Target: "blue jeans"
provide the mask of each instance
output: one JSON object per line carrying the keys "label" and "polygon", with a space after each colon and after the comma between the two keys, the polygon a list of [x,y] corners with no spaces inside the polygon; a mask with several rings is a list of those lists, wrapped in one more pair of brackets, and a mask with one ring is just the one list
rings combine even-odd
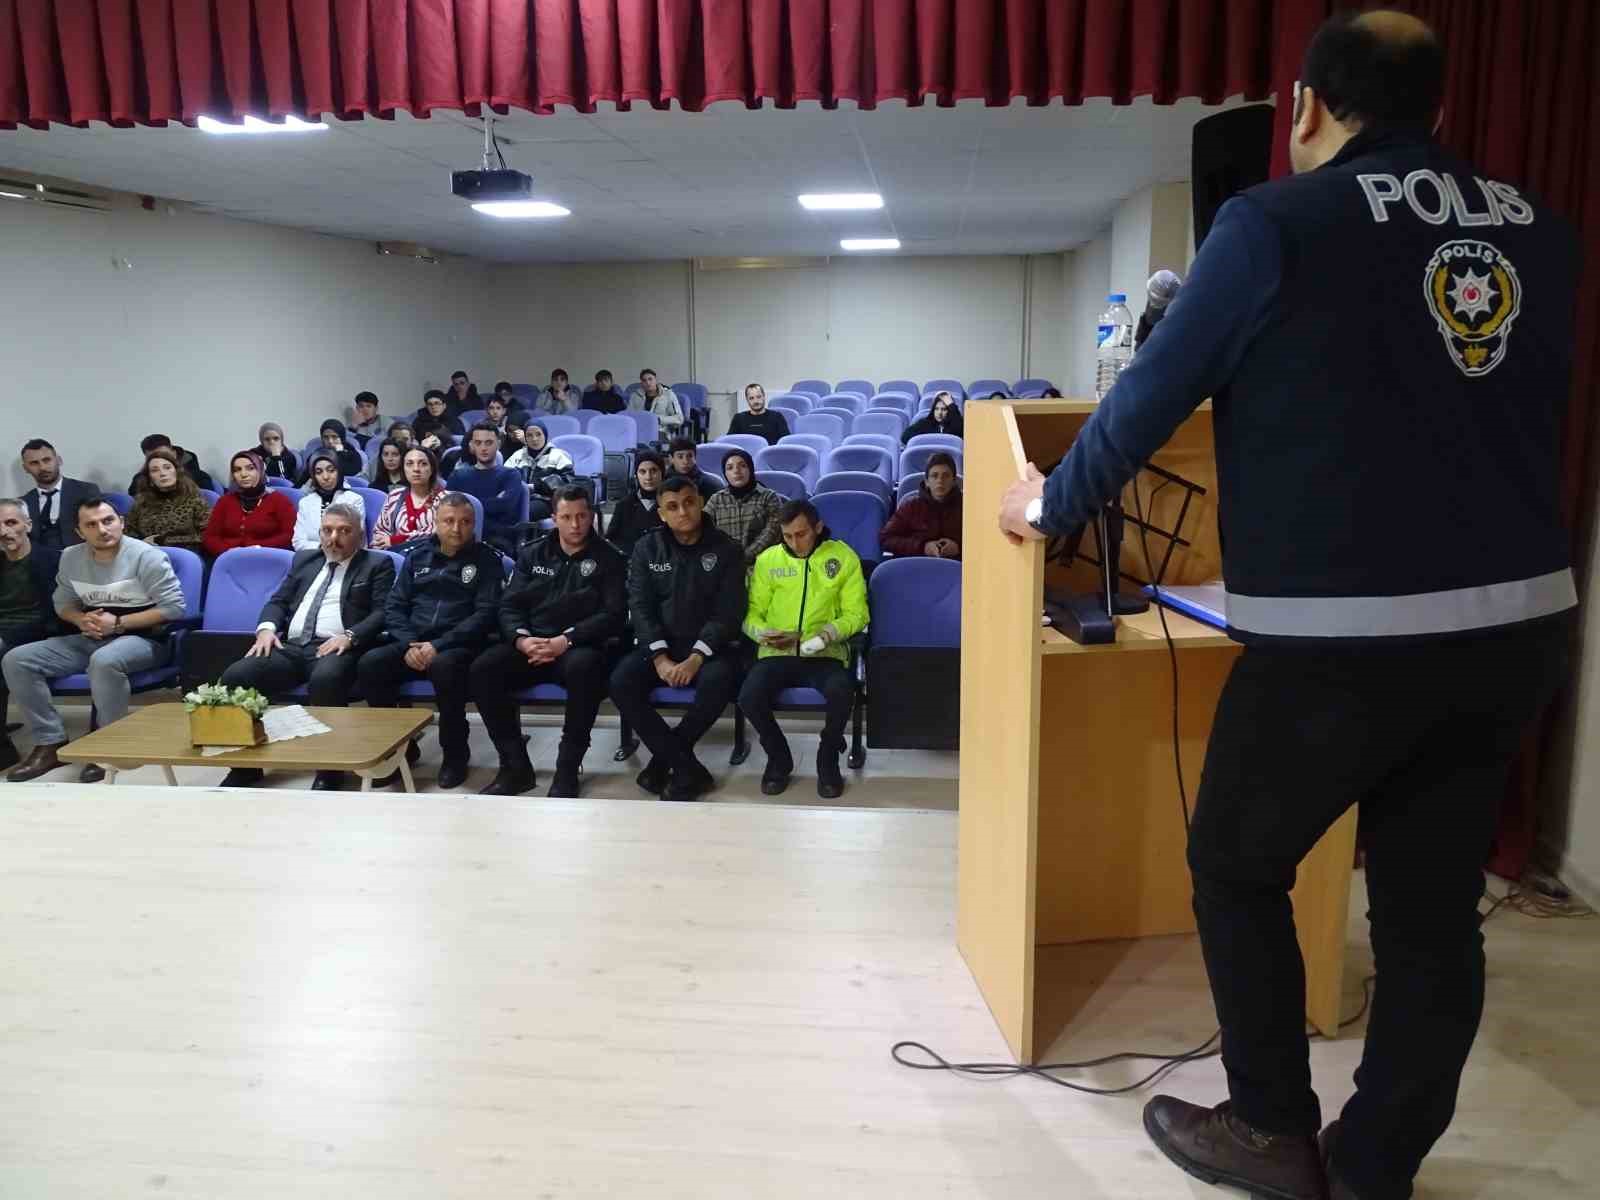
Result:
{"label": "blue jeans", "polygon": [[3,662],[4,679],[26,722],[36,745],[55,745],[67,741],[64,725],[51,697],[48,681],[87,670],[92,700],[102,726],[127,715],[131,693],[130,674],[167,665],[173,655],[171,640],[155,640],[135,635],[125,635],[98,642],[79,634],[55,637],[23,645],[6,653]]}

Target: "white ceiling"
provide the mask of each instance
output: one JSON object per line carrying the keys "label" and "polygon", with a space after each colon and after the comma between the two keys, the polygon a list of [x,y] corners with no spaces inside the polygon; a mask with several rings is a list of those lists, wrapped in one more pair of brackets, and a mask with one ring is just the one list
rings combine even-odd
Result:
{"label": "white ceiling", "polygon": [[[947,109],[887,104],[874,111],[715,107],[703,113],[636,111],[539,116],[517,111],[495,122],[509,166],[534,175],[535,195],[572,208],[573,216],[555,221],[504,221],[476,214],[449,192],[448,171],[478,167],[482,148],[481,124],[458,113],[437,113],[430,119],[330,121],[330,132],[290,136],[217,136],[177,126],[160,129],[58,128],[0,133],[0,165],[126,191],[179,199],[228,216],[366,239],[403,240],[494,261],[573,261],[837,254],[841,236],[899,236],[906,254],[1044,253],[1080,244],[1108,225],[1116,202],[1147,185],[1188,178],[1191,126],[1214,109],[1192,101],[1157,107],[1146,100],[1121,108],[1100,100],[1077,106],[987,108],[974,102]],[[800,192],[881,190],[887,207],[876,213],[806,214],[794,200]]]}

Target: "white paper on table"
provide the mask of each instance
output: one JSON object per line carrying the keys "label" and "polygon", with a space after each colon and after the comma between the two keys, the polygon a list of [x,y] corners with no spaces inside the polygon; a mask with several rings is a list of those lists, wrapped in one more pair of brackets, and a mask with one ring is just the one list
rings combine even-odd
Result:
{"label": "white paper on table", "polygon": [[[269,709],[262,720],[267,744],[330,732],[332,728],[310,714],[303,705],[290,705]],[[203,757],[214,757],[250,747],[207,746],[200,749]]]}

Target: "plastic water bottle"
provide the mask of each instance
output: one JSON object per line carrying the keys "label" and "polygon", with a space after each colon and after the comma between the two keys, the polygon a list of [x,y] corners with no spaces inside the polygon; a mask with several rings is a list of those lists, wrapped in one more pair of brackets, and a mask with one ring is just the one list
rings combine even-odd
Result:
{"label": "plastic water bottle", "polygon": [[1121,372],[1132,359],[1135,328],[1134,320],[1126,304],[1126,294],[1114,293],[1108,295],[1108,307],[1100,316],[1098,322],[1096,377],[1096,399],[1103,399],[1112,388]]}

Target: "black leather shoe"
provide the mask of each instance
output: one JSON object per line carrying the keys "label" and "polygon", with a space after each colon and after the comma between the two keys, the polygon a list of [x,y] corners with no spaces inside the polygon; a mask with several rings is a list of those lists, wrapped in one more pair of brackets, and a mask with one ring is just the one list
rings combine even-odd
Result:
{"label": "black leather shoe", "polygon": [[1144,1127],[1157,1148],[1183,1171],[1211,1185],[1222,1184],[1241,1189],[1257,1200],[1326,1200],[1326,1183],[1315,1139],[1309,1136],[1273,1135],[1259,1131],[1233,1115],[1231,1101],[1208,1109],[1164,1095],[1153,1098],[1144,1109]]}
{"label": "black leather shoe", "polygon": [[819,749],[816,762],[817,772],[817,794],[822,799],[834,799],[840,797],[845,789],[839,766],[838,752]]}
{"label": "black leather shoe", "polygon": [[[373,780],[372,785],[374,789],[390,788],[401,781],[401,772],[397,769]],[[405,757],[407,764],[413,767],[421,760],[421,752],[418,744],[415,740],[408,742]]]}
{"label": "black leather shoe", "polygon": [[783,794],[788,787],[793,770],[792,758],[775,758],[769,754],[761,782],[761,790],[764,795],[775,796]]}
{"label": "black leather shoe", "polygon": [[465,759],[454,761],[447,761],[442,763],[436,779],[436,786],[445,790],[453,790],[459,788],[466,780],[469,769],[469,762]]}
{"label": "black leather shoe", "polygon": [[660,796],[666,789],[670,778],[671,770],[667,764],[652,758],[645,768],[636,775],[636,783],[643,791]]}
{"label": "black leather shoe", "polygon": [[220,783],[221,787],[254,787],[263,781],[265,772],[261,769],[255,768],[231,768]]}
{"label": "black leather shoe", "polygon": [[536,773],[531,766],[506,767],[502,766],[488,785],[480,790],[479,795],[504,796],[525,794],[533,789],[537,783]]}
{"label": "black leather shoe", "polygon": [[547,794],[548,798],[578,798],[581,790],[581,777],[576,767],[563,767],[558,764]]}
{"label": "black leather shoe", "polygon": [[83,766],[79,774],[79,781],[83,783],[97,783],[103,781],[106,775],[105,769],[97,764],[90,763]]}
{"label": "black leather shoe", "polygon": [[59,748],[66,743],[36,745],[22,761],[11,769],[5,778],[10,782],[16,783],[29,781],[44,775],[62,765],[58,755]]}
{"label": "black leather shoe", "polygon": [[715,781],[710,772],[691,755],[682,760],[672,771],[669,785],[663,798],[669,801],[684,802],[697,800],[701,795],[714,789]]}
{"label": "black leather shoe", "polygon": [[342,791],[345,787],[344,773],[337,771],[319,771],[315,774],[310,790],[321,791]]}
{"label": "black leather shoe", "polygon": [[1340,1122],[1336,1119],[1323,1130],[1318,1139],[1318,1148],[1328,1186],[1328,1200],[1360,1200],[1358,1194],[1345,1183],[1334,1171],[1331,1161],[1332,1153],[1339,1134]]}
{"label": "black leather shoe", "polygon": [[8,734],[0,735],[0,770],[6,770],[18,764],[21,760],[20,755]]}

